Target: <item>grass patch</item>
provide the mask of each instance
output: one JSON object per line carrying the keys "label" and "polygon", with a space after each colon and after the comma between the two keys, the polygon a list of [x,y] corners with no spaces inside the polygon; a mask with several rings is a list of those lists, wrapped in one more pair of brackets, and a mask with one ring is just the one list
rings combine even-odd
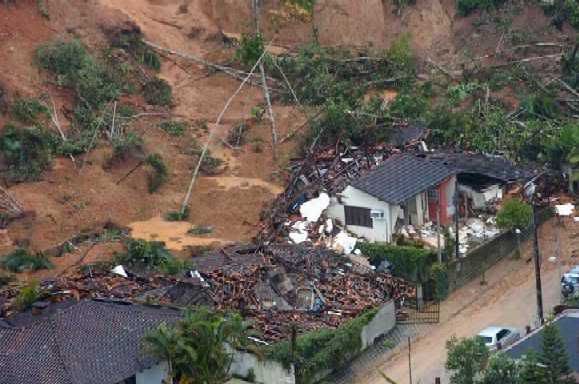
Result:
{"label": "grass patch", "polygon": [[149,193],[153,193],[157,191],[166,181],[168,177],[168,169],[162,158],[160,154],[151,154],[146,158],[145,162],[148,166],[152,168],[153,172],[148,177],[148,187]]}
{"label": "grass patch", "polygon": [[162,242],[141,240],[133,239],[129,239],[125,244],[127,249],[125,253],[117,253],[114,257],[115,264],[119,264],[135,268],[140,270],[151,271],[155,271],[173,275],[177,274],[189,268],[189,263],[176,259]]}
{"label": "grass patch", "polygon": [[213,231],[213,227],[209,226],[193,226],[192,228],[188,230],[188,234],[197,236],[202,235],[211,234]]}
{"label": "grass patch", "polygon": [[162,79],[154,78],[146,83],[143,88],[143,95],[147,103],[152,105],[165,106],[170,106],[172,103],[172,90],[170,85],[166,81]]}
{"label": "grass patch", "polygon": [[54,266],[44,254],[31,254],[27,251],[23,249],[18,249],[0,259],[0,267],[10,272],[17,273],[28,271],[35,271],[45,269],[50,269]]}
{"label": "grass patch", "polygon": [[36,127],[28,128],[19,128],[9,123],[0,134],[0,153],[8,167],[6,174],[7,179],[13,182],[17,182],[37,180],[45,169],[50,165],[51,159],[51,144],[53,141],[53,137],[41,129]]}
{"label": "grass patch", "polygon": [[39,300],[42,294],[38,281],[32,281],[21,288],[16,298],[15,303],[17,310],[23,311],[29,309],[35,302]]}
{"label": "grass patch", "polygon": [[172,211],[168,212],[165,216],[166,221],[182,221],[186,220],[189,216],[190,215],[190,211],[188,207],[186,207],[184,211],[179,210],[177,211]]}
{"label": "grass patch", "polygon": [[33,124],[37,122],[40,116],[46,116],[50,113],[47,107],[37,99],[33,98],[22,98],[16,100],[13,104],[11,110],[11,114],[13,118],[22,123],[27,124]]}
{"label": "grass patch", "polygon": [[160,123],[159,127],[170,135],[173,136],[182,136],[188,128],[189,126],[187,122],[181,121],[169,120],[171,121],[165,121],[161,123]]}

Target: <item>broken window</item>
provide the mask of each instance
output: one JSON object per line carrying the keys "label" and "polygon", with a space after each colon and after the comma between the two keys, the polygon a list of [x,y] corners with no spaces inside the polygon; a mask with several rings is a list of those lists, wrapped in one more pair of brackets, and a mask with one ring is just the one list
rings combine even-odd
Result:
{"label": "broken window", "polygon": [[366,208],[350,206],[345,206],[345,217],[346,225],[350,225],[367,227],[372,228],[373,226],[373,222],[371,216],[371,210]]}

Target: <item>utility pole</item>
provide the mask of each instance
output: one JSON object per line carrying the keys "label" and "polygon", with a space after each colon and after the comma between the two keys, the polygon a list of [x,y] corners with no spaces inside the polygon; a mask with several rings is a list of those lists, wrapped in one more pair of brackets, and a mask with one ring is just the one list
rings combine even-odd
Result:
{"label": "utility pole", "polygon": [[411,340],[409,336],[408,339],[408,355],[409,373],[409,384],[413,384],[412,372],[411,355]]}
{"label": "utility pole", "polygon": [[536,214],[536,207],[534,198],[531,199],[532,207],[533,244],[533,253],[535,274],[536,286],[537,309],[537,313],[540,325],[544,324],[543,304],[542,293],[541,271],[539,246],[538,235],[537,221]]}
{"label": "utility pole", "polygon": [[455,254],[457,261],[459,258],[459,197],[458,184],[455,184],[454,204],[455,206],[455,213],[454,217],[455,221]]}

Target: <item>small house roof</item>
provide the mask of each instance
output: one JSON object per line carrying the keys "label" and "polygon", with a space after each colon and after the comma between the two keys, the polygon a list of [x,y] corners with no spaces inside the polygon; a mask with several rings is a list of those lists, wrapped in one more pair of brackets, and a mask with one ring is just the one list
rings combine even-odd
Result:
{"label": "small house roof", "polygon": [[[577,342],[579,335],[579,310],[568,310],[554,320],[555,324],[559,331],[565,345],[571,369],[575,372],[579,372],[579,351],[577,347]],[[505,352],[509,357],[517,359],[522,357],[532,351],[540,352],[542,348],[542,341],[543,327],[539,329],[519,341],[508,348]]]}
{"label": "small house roof", "polygon": [[407,153],[403,154],[394,155],[387,159],[381,166],[361,177],[353,181],[352,186],[365,192],[385,202],[393,204],[399,204],[424,191],[439,184],[448,177],[456,173],[456,171],[445,165],[441,161]]}
{"label": "small house roof", "polygon": [[141,340],[148,331],[163,322],[174,323],[180,318],[180,311],[123,303],[88,300],[59,307],[55,310],[49,310],[48,315],[27,315],[4,321],[0,327],[0,384],[35,384],[39,383],[54,384],[112,384],[120,382],[147,368],[155,365],[157,361],[143,352]]}

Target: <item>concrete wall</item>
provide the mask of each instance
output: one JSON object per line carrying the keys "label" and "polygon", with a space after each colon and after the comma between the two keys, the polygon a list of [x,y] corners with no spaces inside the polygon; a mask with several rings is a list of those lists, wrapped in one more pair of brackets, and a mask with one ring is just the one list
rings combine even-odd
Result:
{"label": "concrete wall", "polygon": [[345,218],[344,205],[380,210],[384,212],[384,219],[373,219],[373,228],[349,225],[345,228],[351,232],[370,241],[390,242],[392,237],[392,228],[393,228],[391,208],[389,204],[379,200],[372,196],[362,191],[350,186],[348,186],[341,194],[341,205],[336,198],[332,198],[330,205],[327,211],[327,215],[332,218],[338,220],[345,225]]}
{"label": "concrete wall", "polygon": [[376,338],[387,333],[394,328],[396,324],[395,307],[394,302],[390,301],[382,306],[371,322],[364,327],[361,332],[362,344],[362,350],[373,344]]}
{"label": "concrete wall", "polygon": [[247,377],[247,376],[251,369],[255,375],[255,382],[263,384],[295,384],[295,375],[293,367],[288,370],[283,367],[282,364],[271,360],[260,360],[252,353],[241,351],[234,351],[233,360],[230,370],[230,374],[239,376],[240,377]]}
{"label": "concrete wall", "polygon": [[159,365],[154,366],[149,369],[144,370],[136,374],[136,384],[163,384],[163,380],[167,377],[168,367],[167,363],[163,362],[158,364]]}

